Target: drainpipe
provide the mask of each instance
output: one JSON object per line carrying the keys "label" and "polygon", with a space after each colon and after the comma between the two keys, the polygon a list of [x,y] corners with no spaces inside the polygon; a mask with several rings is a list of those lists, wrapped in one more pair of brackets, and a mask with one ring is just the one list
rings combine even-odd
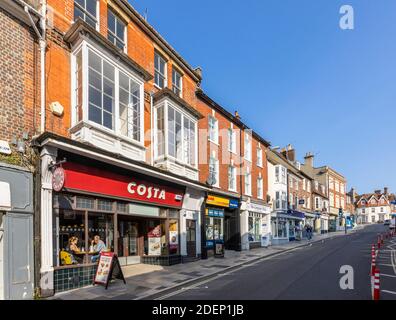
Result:
{"label": "drainpipe", "polygon": [[[45,98],[46,84],[45,77],[45,61],[46,39],[46,10],[47,6],[46,4],[46,0],[40,0],[41,8],[40,12],[37,11],[23,1],[17,0],[24,5],[24,9],[28,16],[32,27],[34,30],[39,40],[40,52],[40,114],[41,118],[40,125],[40,133],[43,133],[45,130]],[[33,20],[30,11],[40,16],[40,23],[41,33],[37,28]]]}
{"label": "drainpipe", "polygon": [[154,166],[154,127],[154,116],[153,97],[154,93],[152,89],[150,92],[150,113],[151,131],[150,136],[151,142],[150,140],[151,146],[151,158],[150,162],[151,166]]}

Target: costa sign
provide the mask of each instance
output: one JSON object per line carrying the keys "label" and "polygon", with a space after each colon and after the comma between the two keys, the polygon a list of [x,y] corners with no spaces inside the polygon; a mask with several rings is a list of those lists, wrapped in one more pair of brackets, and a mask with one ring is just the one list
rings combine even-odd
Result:
{"label": "costa sign", "polygon": [[171,187],[137,179],[132,176],[126,176],[107,171],[71,162],[67,162],[62,165],[65,172],[65,179],[63,183],[63,188],[72,191],[80,191],[97,195],[113,196],[119,198],[124,198],[128,200],[135,200],[141,202],[153,203],[165,206],[176,207],[180,208],[182,205],[182,200],[185,192],[180,188],[176,187]]}

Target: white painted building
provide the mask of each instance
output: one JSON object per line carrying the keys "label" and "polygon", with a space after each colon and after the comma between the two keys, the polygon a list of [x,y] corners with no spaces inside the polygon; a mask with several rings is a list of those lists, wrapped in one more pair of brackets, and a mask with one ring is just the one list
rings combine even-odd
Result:
{"label": "white painted building", "polygon": [[375,223],[382,222],[385,220],[390,219],[391,215],[391,205],[389,199],[389,195],[386,187],[383,193],[379,189],[373,193],[369,194],[365,194],[361,195],[357,203],[356,209],[357,221],[359,223]]}

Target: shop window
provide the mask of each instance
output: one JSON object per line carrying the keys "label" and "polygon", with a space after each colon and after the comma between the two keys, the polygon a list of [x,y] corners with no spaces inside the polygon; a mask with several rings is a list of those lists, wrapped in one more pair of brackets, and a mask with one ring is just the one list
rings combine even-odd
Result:
{"label": "shop window", "polygon": [[250,242],[255,242],[260,241],[261,237],[260,229],[261,223],[261,218],[256,216],[249,216],[248,218],[248,222],[249,232],[248,237]]}
{"label": "shop window", "polygon": [[118,202],[117,205],[117,211],[122,213],[126,213],[127,211],[127,205],[126,203],[122,203]]}
{"label": "shop window", "polygon": [[178,220],[174,219],[170,219],[169,222],[169,254],[179,254],[179,234],[178,229],[179,231],[179,225]]}
{"label": "shop window", "polygon": [[98,200],[98,210],[103,211],[113,211],[113,203],[112,201],[102,200]]}
{"label": "shop window", "polygon": [[79,197],[77,197],[76,203],[76,207],[79,209],[94,209],[94,200],[89,198]]}
{"label": "shop window", "polygon": [[109,214],[89,213],[88,216],[88,229],[89,245],[91,245],[91,242],[97,234],[106,246],[107,250],[114,252],[114,230],[113,215]]}

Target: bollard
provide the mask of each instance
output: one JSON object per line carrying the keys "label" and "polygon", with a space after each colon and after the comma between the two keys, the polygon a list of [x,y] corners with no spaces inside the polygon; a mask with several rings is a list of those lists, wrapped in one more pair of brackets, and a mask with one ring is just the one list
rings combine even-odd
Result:
{"label": "bollard", "polygon": [[380,238],[379,236],[377,240],[377,246],[379,250],[381,246]]}
{"label": "bollard", "polygon": [[381,244],[384,244],[384,238],[382,234],[381,234],[380,238],[381,236]]}
{"label": "bollard", "polygon": [[376,262],[374,257],[372,257],[371,266],[371,276],[374,276],[376,268]]}
{"label": "bollard", "polygon": [[373,300],[379,300],[380,298],[380,273],[379,269],[377,269],[375,270],[374,285],[374,289]]}

